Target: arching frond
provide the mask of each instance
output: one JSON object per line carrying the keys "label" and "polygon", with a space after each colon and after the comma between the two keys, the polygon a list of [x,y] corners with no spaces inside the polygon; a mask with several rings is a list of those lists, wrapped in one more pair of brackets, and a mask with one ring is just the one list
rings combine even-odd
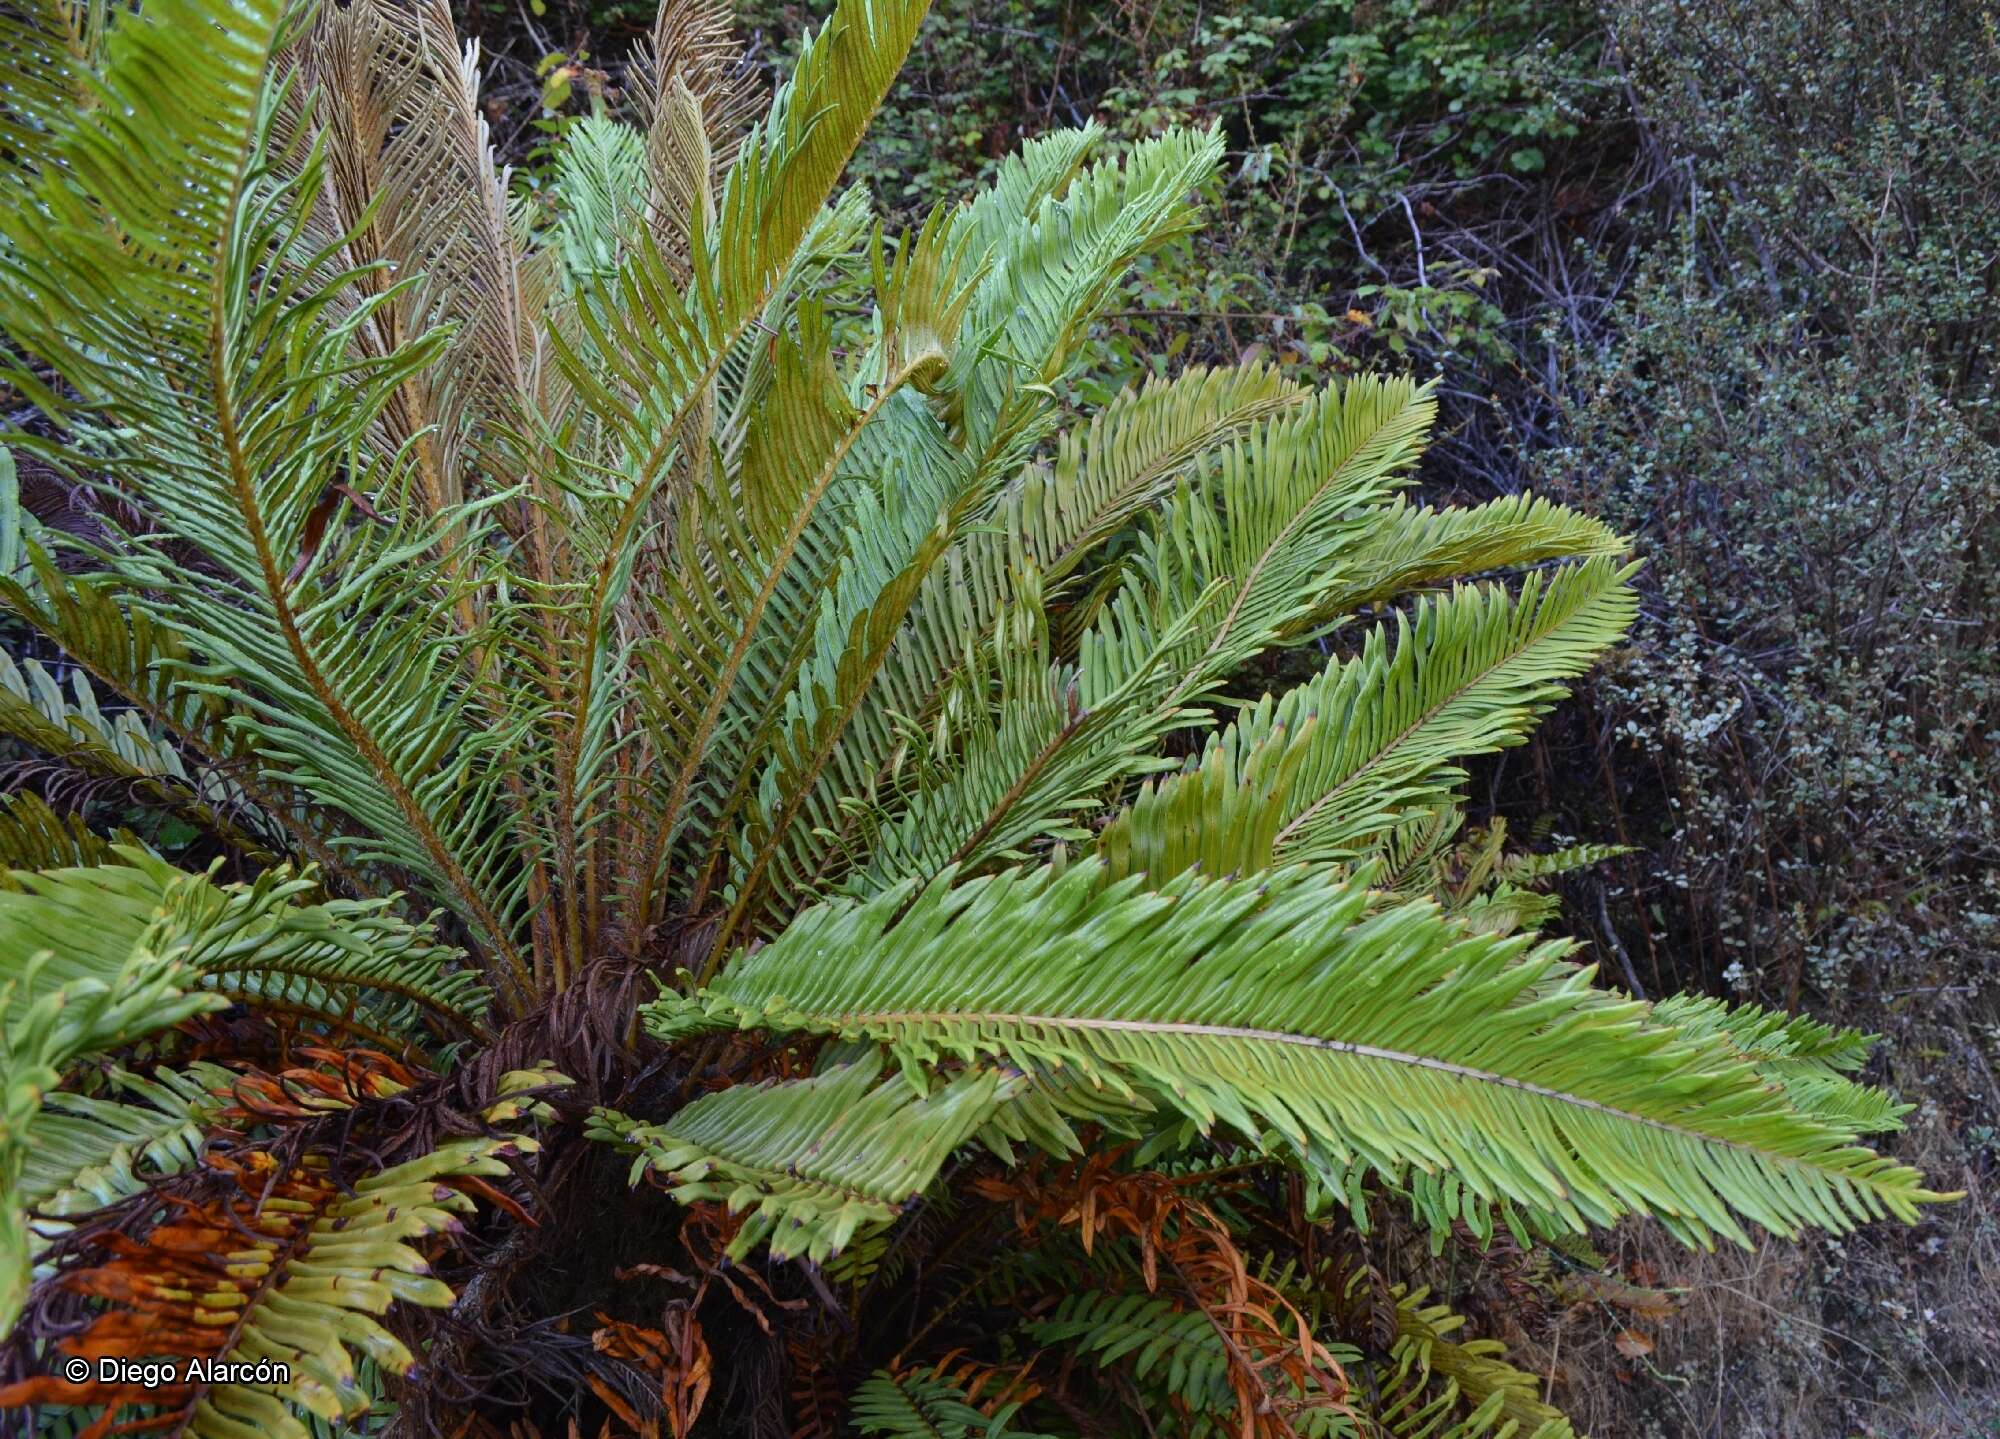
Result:
{"label": "arching frond", "polygon": [[245,885],[223,885],[177,870],[144,851],[120,846],[117,866],[12,874],[17,890],[0,893],[0,955],[24,956],[47,950],[51,955],[25,986],[24,999],[49,993],[78,980],[107,980],[137,952],[151,952],[184,968],[188,988],[370,1028],[406,1028],[425,1015],[465,1030],[478,1026],[488,994],[458,950],[438,942],[428,928],[399,919],[384,901],[333,900],[311,905],[297,902],[318,887],[312,879],[273,869]]}
{"label": "arching frond", "polygon": [[1019,223],[1037,214],[1045,200],[1061,196],[1104,136],[1103,127],[1093,119],[1078,127],[1059,130],[1029,139],[1000,162],[989,182],[962,207],[954,223],[965,232],[974,263],[984,262]]}
{"label": "arching frond", "polygon": [[[146,523],[200,554],[200,564],[135,539],[105,558],[122,591],[201,656],[198,685],[224,673],[240,727],[262,763],[331,811],[352,818],[354,854],[416,874],[507,962],[526,895],[516,855],[493,844],[500,781],[491,760],[510,740],[507,715],[470,716],[470,694],[451,679],[469,659],[454,602],[467,577],[443,560],[445,530],[479,523],[473,511],[438,520],[412,499],[418,474],[410,452],[372,453],[365,438],[403,384],[438,348],[436,335],[376,359],[354,359],[349,337],[381,302],[338,310],[351,278],[328,254],[301,250],[304,219],[318,199],[325,160],[316,154],[281,176],[275,123],[284,91],[267,87],[267,72],[289,37],[284,4],[172,0],[114,20],[105,41],[100,103],[72,114],[36,147],[45,163],[34,205],[6,212],[2,321],[23,355],[50,368],[77,398],[64,399],[25,371],[15,376],[51,415],[80,427],[80,468],[106,474]],[[284,256],[289,264],[261,267],[247,256]]]}
{"label": "arching frond", "polygon": [[[16,958],[0,988],[0,1330],[11,1328],[26,1298],[34,1243],[27,1224],[29,1160],[36,1147],[31,1132],[48,1096],[58,1088],[68,1067],[82,1056],[122,1044],[223,1004],[216,995],[189,992],[187,966],[142,944],[116,963],[93,972],[65,974],[47,951],[28,951],[26,959]],[[52,983],[43,976],[54,966],[61,978]],[[13,959],[23,951],[0,948]]]}
{"label": "arching frond", "polygon": [[1631,548],[1625,539],[1601,521],[1536,496],[1522,493],[1464,509],[1416,506],[1400,496],[1373,517],[1368,530],[1340,555],[1340,575],[1320,604],[1321,618],[1331,619],[1361,606],[1384,602],[1422,588],[1491,570],[1516,568],[1548,561],[1624,556]]}
{"label": "arching frond", "polygon": [[[117,862],[113,844],[137,845],[138,840],[125,830],[110,838],[99,836],[78,815],[60,815],[35,794],[25,791],[0,797],[0,869],[7,871],[88,867]],[[0,872],[0,888],[13,888],[13,882]]]}
{"label": "arching frond", "polygon": [[933,418],[925,428],[945,445],[944,454],[905,471],[911,483],[937,478],[894,506],[867,500],[852,512],[843,572],[814,624],[814,658],[801,668],[741,841],[736,894],[723,934],[818,889],[821,872],[838,864],[841,802],[877,774],[898,742],[894,717],[915,687],[884,677],[928,576],[958,532],[980,514],[1054,418],[1052,386],[1076,361],[1085,327],[1131,260],[1169,239],[1190,220],[1189,193],[1211,173],[1219,156],[1219,137],[1176,132],[1137,146],[1122,162],[1094,164],[997,243],[961,325],[977,342],[960,345],[954,367],[938,381],[959,409],[960,441],[953,447]]}
{"label": "arching frond", "polygon": [[1911,1216],[1934,1198],[1913,1170],[1851,1145],[1847,1132],[1804,1116],[1729,1049],[1649,1023],[1647,1006],[1607,995],[1562,961],[1562,947],[1469,933],[1424,905],[1377,909],[1364,890],[1329,886],[1298,869],[1222,883],[1183,876],[1150,893],[1084,863],[1059,876],[1029,871],[815,908],[764,949],[737,958],[702,997],[658,1002],[651,1012],[671,1027],[691,1004],[715,1021],[887,1042],[906,1064],[982,1058],[1034,1071],[1073,1066],[1093,1084],[1179,1111],[1203,1129],[1220,1120],[1251,1140],[1272,1131],[1294,1146],[1317,1144],[1391,1172],[1405,1165],[1450,1170],[1476,1195],[1544,1208],[1574,1227],[1640,1211],[1693,1241],[1746,1240],[1738,1215],[1788,1234],[1809,1223],[1839,1230],[1880,1214]]}
{"label": "arching frond", "polygon": [[34,1215],[31,1225],[36,1240],[43,1244],[71,1228],[66,1220],[139,1193],[161,1176],[185,1171],[196,1164],[205,1139],[206,1126],[222,1102],[213,1092],[233,1077],[216,1066],[198,1063],[183,1072],[160,1068],[149,1078],[114,1068],[107,1078],[113,1098],[58,1091],[46,1095],[42,1111],[35,1117],[18,1190],[18,1203]]}
{"label": "arching frond", "polygon": [[1398,619],[1393,647],[1386,627],[1376,627],[1358,659],[1337,662],[1280,700],[1267,698],[1217,737],[1186,773],[1150,787],[1101,835],[1098,850],[1117,874],[1144,872],[1159,880],[1195,866],[1206,873],[1246,875],[1276,862],[1352,860],[1374,840],[1449,798],[1462,776],[1460,759],[1520,742],[1539,715],[1566,693],[1561,681],[1580,674],[1627,630],[1636,602],[1625,567],[1602,558],[1525,580],[1518,599],[1498,587],[1465,587],[1444,598],[1420,601],[1412,620]]}
{"label": "arching frond", "polygon": [[151,729],[136,710],[121,709],[107,716],[83,670],[73,669],[65,687],[33,658],[18,663],[0,651],[0,730],[85,777],[121,782],[129,793],[197,822],[219,838],[267,863],[275,858],[262,841],[229,816],[244,803],[239,790],[227,780],[215,775],[192,776],[174,745]]}
{"label": "arching frond", "polygon": [[1196,1414],[1208,1417],[1233,1416],[1237,1404],[1230,1383],[1230,1357],[1212,1322],[1201,1309],[1178,1304],[1167,1295],[1142,1291],[1120,1294],[1099,1290],[1089,1290],[1064,1296],[1047,1316],[1030,1322],[1025,1329],[1037,1342],[1086,1357],[1101,1369],[1124,1363],[1135,1377],[1161,1396],[1160,1409],[1167,1411],[1166,1395]]}

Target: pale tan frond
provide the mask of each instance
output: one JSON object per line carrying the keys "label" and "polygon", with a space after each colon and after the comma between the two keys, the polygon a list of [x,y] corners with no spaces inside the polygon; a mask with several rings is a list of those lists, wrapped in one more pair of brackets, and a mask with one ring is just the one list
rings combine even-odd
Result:
{"label": "pale tan frond", "polygon": [[498,167],[478,93],[478,43],[460,48],[448,4],[435,0],[413,5],[359,0],[343,7],[325,6],[290,58],[301,84],[315,92],[313,121],[326,142],[326,183],[314,221],[326,243],[343,241],[353,266],[374,266],[358,280],[364,294],[391,298],[370,311],[357,330],[357,342],[371,355],[382,356],[437,325],[451,324],[457,333],[442,358],[406,382],[384,418],[391,444],[416,441],[432,511],[466,499],[466,444],[482,449],[535,389],[535,347],[507,205],[505,173]]}

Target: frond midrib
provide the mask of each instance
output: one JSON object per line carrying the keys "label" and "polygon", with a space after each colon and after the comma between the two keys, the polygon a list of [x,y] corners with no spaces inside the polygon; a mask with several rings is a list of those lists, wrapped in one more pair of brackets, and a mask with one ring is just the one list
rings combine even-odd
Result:
{"label": "frond midrib", "polygon": [[[1388,1062],[1514,1090],[1702,1143],[1726,1147],[1765,1160],[1816,1168],[1809,1159],[1678,1125],[1562,1090],[1452,1061],[1406,1051],[1285,1031],[1187,1021],[1153,1021],[1087,1016],[1044,1015],[959,1008],[933,1011],[848,1011],[814,1016],[820,1021],[843,1026],[901,1029],[930,1023],[968,1029],[989,1025],[1158,1034],[1279,1044]],[[1850,1146],[1852,1153],[1872,1155],[1872,1151]]]}

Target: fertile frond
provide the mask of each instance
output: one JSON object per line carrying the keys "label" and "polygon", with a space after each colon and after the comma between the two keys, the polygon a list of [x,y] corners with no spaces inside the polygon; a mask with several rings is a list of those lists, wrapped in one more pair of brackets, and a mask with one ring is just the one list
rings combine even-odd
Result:
{"label": "fertile frond", "polygon": [[670,1182],[673,1195],[682,1202],[725,1200],[732,1212],[753,1211],[728,1250],[738,1259],[766,1239],[778,1259],[801,1255],[821,1263],[864,1230],[893,1222],[901,1206],[926,1188],[950,1154],[988,1119],[1014,1086],[996,1069],[972,1069],[932,1093],[913,1088],[902,1078],[882,1079],[881,1056],[872,1050],[864,1058],[810,1079],[725,1089],[690,1104],[663,1124],[651,1126],[604,1108],[594,1113],[592,1135],[638,1149],[631,1178],[653,1171]]}
{"label": "fertile frond", "polygon": [[[0,1406],[49,1402],[103,1406],[108,1417],[139,1405],[165,1412],[181,1432],[207,1439],[238,1439],[251,1431],[281,1439],[307,1439],[312,1431],[298,1410],[330,1423],[365,1413],[369,1398],[357,1379],[354,1354],[398,1375],[416,1363],[412,1352],[375,1318],[397,1301],[440,1308],[454,1299],[414,1241],[457,1230],[474,1201],[454,1184],[510,1172],[503,1155],[536,1147],[530,1138],[454,1140],[422,1156],[344,1186],[317,1157],[288,1170],[270,1154],[253,1151],[241,1162],[217,1155],[208,1160],[228,1187],[220,1198],[165,1219],[140,1240],[115,1232],[104,1239],[114,1258],[62,1277],[65,1288],[114,1303],[82,1333],[62,1341],[63,1351],[89,1358],[132,1358],[168,1351],[204,1362],[163,1386],[31,1379],[0,1390]],[[259,1380],[248,1369],[259,1361],[283,1367],[289,1378]]]}
{"label": "fertile frond", "polygon": [[1736,1214],[1789,1234],[1808,1222],[1839,1230],[1884,1213],[1908,1218],[1933,1198],[1914,1171],[1849,1144],[1846,1132],[1803,1115],[1730,1050],[1648,1022],[1648,1007],[1591,988],[1590,973],[1564,964],[1561,946],[1469,933],[1425,904],[1381,910],[1364,890],[1331,886],[1298,868],[1230,882],[1184,875],[1150,892],[1086,862],[1061,874],[1016,871],[951,887],[949,876],[919,893],[904,885],[867,904],[829,903],[807,912],[773,943],[736,959],[706,994],[651,1007],[659,1022],[684,1025],[690,1006],[713,1021],[885,1042],[909,1065],[986,1058],[1033,1072],[1071,1066],[1089,1083],[1178,1111],[1203,1130],[1220,1120],[1250,1139],[1356,1157],[1390,1174],[1405,1165],[1452,1170],[1473,1194],[1546,1209],[1574,1228],[1630,1212],[1652,1213],[1692,1242],[1745,1238]]}
{"label": "fertile frond", "polygon": [[1379,837],[1446,800],[1463,777],[1458,760],[1521,742],[1536,719],[1566,693],[1560,681],[1580,674],[1626,631],[1637,603],[1623,567],[1605,558],[1525,579],[1518,599],[1499,587],[1462,587],[1446,597],[1420,601],[1413,619],[1398,618],[1393,647],[1385,627],[1375,627],[1358,659],[1334,662],[1316,679],[1276,700],[1268,696],[1215,739],[1186,773],[1147,789],[1101,836],[1098,848],[1115,874],[1148,873],[1156,882],[1194,866],[1216,875],[1247,875],[1274,863],[1352,860]]}
{"label": "fertile frond", "polygon": [[667,0],[658,7],[648,52],[634,62],[645,126],[645,151],[652,190],[651,219],[661,249],[685,266],[692,234],[713,224],[714,189],[732,164],[759,97],[744,51],[734,35],[732,8],[715,0]]}

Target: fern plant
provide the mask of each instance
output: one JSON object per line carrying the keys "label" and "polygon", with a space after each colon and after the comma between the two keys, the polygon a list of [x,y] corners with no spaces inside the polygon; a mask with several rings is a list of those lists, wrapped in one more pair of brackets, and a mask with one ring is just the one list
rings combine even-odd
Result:
{"label": "fern plant", "polygon": [[[1186,232],[1223,151],[1217,132],[1174,132],[1112,155],[1091,126],[1030,142],[981,193],[890,235],[840,175],[921,22],[921,0],[841,0],[763,106],[716,5],[666,0],[626,118],[599,112],[566,132],[547,188],[518,196],[490,153],[471,48],[437,0],[146,0],[137,8],[10,0],[0,55],[0,310],[9,382],[34,406],[0,474],[0,599],[13,619],[0,726],[36,756],[0,805],[1,1316],[14,1331],[0,1404],[37,1406],[46,1422],[233,1436],[402,1421],[465,1432],[1146,1433],[1567,1433],[1544,1394],[1361,1242],[1386,1220],[1521,1246],[1642,1213],[1694,1244],[1916,1214],[1939,1195],[1858,1141],[1900,1110],[1849,1079],[1866,1041],[1778,1015],[1619,995],[1536,931],[1553,912],[1537,881],[1598,851],[1532,858],[1460,838],[1463,761],[1514,744],[1625,631],[1634,610],[1624,541],[1592,520],[1534,498],[1434,511],[1402,496],[1434,412],[1424,386],[1361,376],[1314,389],[1254,363],[1152,379],[1084,418],[1067,404],[1095,319],[1133,262]],[[107,794],[204,836],[177,858],[104,821]],[[1289,649],[1321,667],[1305,684],[1252,702],[1256,659]],[[163,1354],[223,1362],[163,1386],[129,1380],[111,1361]]]}

